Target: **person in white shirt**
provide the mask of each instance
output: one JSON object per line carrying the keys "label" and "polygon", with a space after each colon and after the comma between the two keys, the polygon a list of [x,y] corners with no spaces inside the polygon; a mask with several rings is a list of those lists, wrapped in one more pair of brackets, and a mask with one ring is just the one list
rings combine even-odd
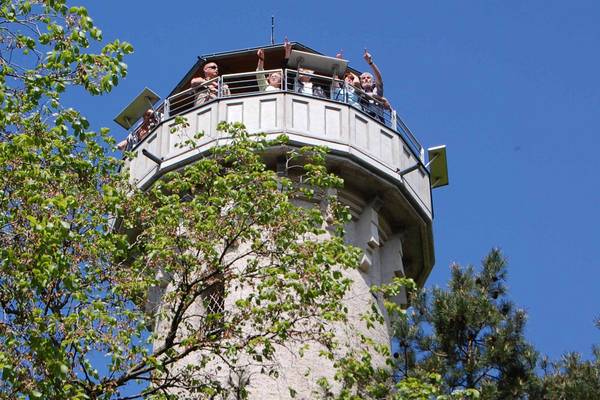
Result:
{"label": "person in white shirt", "polygon": [[[257,80],[260,91],[274,91],[281,90],[282,86],[282,82],[283,78],[281,72],[277,72],[269,73],[268,77],[265,77],[265,74],[257,74]],[[262,48],[257,51],[258,62],[256,72],[264,71],[264,58],[265,56],[264,51]],[[284,43],[284,48],[285,52],[284,59],[284,69],[287,65],[287,62],[289,58],[292,48],[291,44],[286,37]]]}
{"label": "person in white shirt", "polygon": [[[257,80],[260,91],[277,91],[281,89],[282,77],[280,72],[272,72],[266,78],[264,74],[257,74]],[[264,51],[262,48],[257,51],[258,62],[256,72],[264,71]]]}

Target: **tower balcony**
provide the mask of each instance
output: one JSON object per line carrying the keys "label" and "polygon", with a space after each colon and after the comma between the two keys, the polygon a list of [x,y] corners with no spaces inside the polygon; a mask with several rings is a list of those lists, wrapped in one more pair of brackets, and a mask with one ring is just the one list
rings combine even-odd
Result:
{"label": "tower balcony", "polygon": [[[225,75],[218,78],[220,88],[226,85],[233,88],[228,95],[218,93],[215,98],[199,103],[203,95],[199,90],[190,89],[167,98],[157,109],[158,120],[144,139],[132,147],[134,156],[127,164],[132,180],[141,188],[147,187],[156,179],[166,172],[183,166],[195,160],[224,138],[217,128],[219,121],[242,122],[250,134],[264,133],[268,136],[286,134],[292,145],[315,145],[328,147],[332,155],[346,157],[404,188],[421,212],[431,220],[432,214],[432,205],[429,173],[424,164],[424,149],[394,110],[380,108],[381,112],[368,112],[350,103],[346,96],[335,99],[302,93],[294,92],[290,84],[280,90],[267,91],[251,90],[241,91],[241,86],[256,79],[257,72]],[[310,75],[314,81],[332,80],[318,75],[299,73],[295,70],[286,69],[286,84],[303,75]],[[204,136],[194,149],[180,147],[182,143],[198,132],[203,132]],[[171,133],[177,116],[185,117],[189,126]],[[419,164],[418,172],[400,176],[400,171]],[[149,153],[159,159],[154,160],[143,153]],[[278,70],[268,70],[265,74],[284,71]],[[348,86],[344,82],[338,81],[340,87]]]}

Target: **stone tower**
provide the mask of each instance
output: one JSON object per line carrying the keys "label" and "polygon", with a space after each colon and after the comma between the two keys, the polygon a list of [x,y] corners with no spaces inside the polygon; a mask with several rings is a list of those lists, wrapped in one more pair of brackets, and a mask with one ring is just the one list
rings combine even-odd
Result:
{"label": "stone tower", "polygon": [[[436,158],[442,169],[440,177],[425,161],[425,151],[394,110],[389,109],[355,89],[333,79],[349,68],[343,60],[323,56],[302,44],[294,43],[294,50],[286,66],[283,62],[283,45],[266,47],[266,74],[276,72],[283,78],[281,86],[272,90],[261,90],[256,70],[256,48],[202,56],[161,104],[156,96],[147,89],[116,119],[139,137],[129,143],[136,155],[128,164],[132,180],[142,189],[149,187],[166,172],[182,168],[197,160],[218,144],[217,124],[221,121],[244,123],[250,134],[260,132],[273,137],[286,133],[292,146],[321,145],[330,149],[327,162],[328,168],[344,179],[346,187],[338,192],[338,198],[351,209],[352,219],[346,226],[347,241],[364,251],[359,269],[352,272],[353,286],[347,303],[352,318],[357,318],[361,310],[368,308],[375,302],[381,307],[381,300],[369,292],[369,286],[387,282],[396,276],[413,278],[418,285],[423,285],[434,264],[431,188],[448,183],[445,173],[445,153],[444,148],[430,149],[429,159]],[[280,354],[281,372],[278,378],[256,376],[249,383],[250,398],[265,399],[290,398],[289,385],[302,388],[296,398],[309,398],[316,385],[314,377],[328,375],[330,367],[314,354],[300,358],[287,354]],[[220,73],[212,92],[206,88],[191,87],[191,80],[208,61],[218,63]],[[193,151],[178,146],[187,133],[202,131],[206,134]],[[138,120],[151,104],[156,114],[143,135],[138,134],[144,122],[132,127],[129,122]],[[181,135],[169,134],[176,116],[186,116],[189,125]],[[390,344],[390,336],[387,325],[370,334],[376,342]],[[299,91],[302,67],[310,69],[311,92]],[[266,157],[267,163],[278,158],[277,149],[273,149]],[[150,301],[160,305],[160,290]],[[407,300],[401,295],[395,300],[402,304]],[[347,94],[355,91],[357,103]],[[351,331],[340,334],[352,336]]]}

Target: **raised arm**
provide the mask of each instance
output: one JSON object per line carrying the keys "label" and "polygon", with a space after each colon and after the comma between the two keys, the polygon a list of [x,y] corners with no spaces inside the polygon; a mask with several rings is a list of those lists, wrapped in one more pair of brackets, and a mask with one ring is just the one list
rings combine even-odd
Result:
{"label": "raised arm", "polygon": [[[376,81],[376,85],[382,89],[379,89],[383,92],[383,82],[381,74],[378,68],[374,62],[373,63],[373,58],[366,48],[363,57],[367,63],[371,66]],[[380,95],[383,95],[383,93],[380,93]]]}
{"label": "raised arm", "polygon": [[257,51],[258,62],[257,63],[257,71],[261,71],[264,70],[264,51],[262,48]]}
{"label": "raised arm", "polygon": [[[288,67],[288,63],[291,53],[292,49],[292,45],[291,43],[286,36],[284,40],[284,51],[283,70],[287,69]],[[285,78],[286,73],[284,70],[284,76]]]}
{"label": "raised arm", "polygon": [[[257,63],[257,71],[263,71],[264,69],[264,51],[262,48],[257,51],[258,62]],[[257,74],[257,81],[259,88],[260,91],[265,91],[267,87],[267,80],[265,76],[265,74]]]}
{"label": "raised arm", "polygon": [[[332,88],[338,88],[339,86],[339,77],[337,73],[337,72],[333,74],[333,77]],[[343,57],[343,50],[339,50],[341,51],[337,53],[335,57],[339,59],[342,59]]]}
{"label": "raised arm", "polygon": [[288,61],[291,54],[292,48],[292,44],[290,43],[286,35],[284,42],[284,51],[285,49],[284,62],[287,67],[287,61]]}

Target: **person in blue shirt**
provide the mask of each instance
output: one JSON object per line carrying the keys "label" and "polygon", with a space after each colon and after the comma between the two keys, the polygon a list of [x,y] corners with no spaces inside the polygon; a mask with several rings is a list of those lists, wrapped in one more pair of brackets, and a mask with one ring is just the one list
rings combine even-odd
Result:
{"label": "person in blue shirt", "polygon": [[337,76],[334,76],[334,82],[332,86],[331,99],[338,101],[344,102],[354,106],[360,109],[360,100],[359,95],[355,89],[356,88],[360,88],[360,81],[357,75],[347,70],[344,76],[344,84],[340,85]]}

